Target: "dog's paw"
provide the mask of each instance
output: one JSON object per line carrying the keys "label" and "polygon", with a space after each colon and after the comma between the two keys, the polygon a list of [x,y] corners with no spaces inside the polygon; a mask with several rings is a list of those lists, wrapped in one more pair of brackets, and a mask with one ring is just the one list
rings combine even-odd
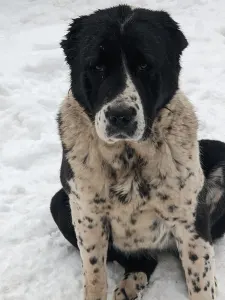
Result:
{"label": "dog's paw", "polygon": [[135,273],[130,273],[125,275],[123,279],[115,290],[114,293],[113,300],[133,300],[140,299],[142,293],[148,282],[146,274],[142,272],[137,272]]}

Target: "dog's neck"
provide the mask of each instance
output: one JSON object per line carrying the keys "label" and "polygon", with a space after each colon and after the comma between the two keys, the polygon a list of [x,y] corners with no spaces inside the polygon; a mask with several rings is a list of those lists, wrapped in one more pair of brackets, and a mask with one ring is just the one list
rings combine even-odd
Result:
{"label": "dog's neck", "polygon": [[178,128],[184,126],[188,127],[188,134],[192,134],[196,135],[197,129],[197,121],[193,109],[189,109],[191,105],[182,92],[178,91],[164,109],[163,107],[159,112],[153,123],[150,137],[143,141],[138,142],[132,141],[121,141],[111,144],[106,143],[99,138],[96,132],[94,124],[89,118],[83,109],[70,92],[63,102],[60,111],[59,116],[61,120],[60,129],[60,134],[63,145],[69,153],[72,148],[74,153],[81,157],[89,154],[89,159],[95,159],[96,155],[101,157],[103,162],[115,169],[124,169],[125,166],[131,167],[138,163],[144,163],[141,158],[145,157],[148,161],[156,159],[160,160],[159,156],[163,157],[168,154],[169,140],[175,138],[179,138],[184,142],[187,137],[185,135],[185,130],[179,132]]}

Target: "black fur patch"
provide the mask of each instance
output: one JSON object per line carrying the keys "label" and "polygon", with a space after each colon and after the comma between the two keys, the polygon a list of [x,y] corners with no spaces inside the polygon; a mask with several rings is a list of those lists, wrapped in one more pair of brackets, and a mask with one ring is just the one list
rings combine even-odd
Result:
{"label": "black fur patch", "polygon": [[71,168],[71,167],[67,159],[66,158],[65,153],[63,150],[62,161],[60,173],[60,177],[61,183],[63,187],[67,194],[71,193],[71,191],[70,187],[68,183],[69,180],[73,179],[75,175]]}
{"label": "black fur patch", "polygon": [[196,214],[195,225],[196,230],[199,236],[204,239],[204,240],[209,242],[212,243],[212,240],[210,232],[210,219],[209,210],[207,206],[206,201],[207,190],[205,184],[202,189],[198,196],[198,202]]}

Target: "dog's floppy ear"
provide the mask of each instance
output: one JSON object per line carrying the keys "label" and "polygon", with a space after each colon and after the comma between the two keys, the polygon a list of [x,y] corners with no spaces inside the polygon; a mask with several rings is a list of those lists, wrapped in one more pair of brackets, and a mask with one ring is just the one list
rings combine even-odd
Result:
{"label": "dog's floppy ear", "polygon": [[188,46],[188,42],[182,31],[181,31],[179,26],[177,22],[174,20],[172,18],[167,12],[161,11],[159,12],[160,18],[161,23],[162,21],[163,26],[168,32],[170,36],[170,38],[174,46],[175,51],[177,51],[178,55],[180,55],[184,49]]}
{"label": "dog's floppy ear", "polygon": [[82,16],[75,19],[73,19],[72,23],[69,25],[68,32],[65,36],[63,40],[61,41],[60,45],[62,48],[66,57],[66,61],[70,66],[73,60],[77,56],[79,47],[78,42],[79,44],[79,39],[80,33],[83,27],[83,23],[87,16]]}

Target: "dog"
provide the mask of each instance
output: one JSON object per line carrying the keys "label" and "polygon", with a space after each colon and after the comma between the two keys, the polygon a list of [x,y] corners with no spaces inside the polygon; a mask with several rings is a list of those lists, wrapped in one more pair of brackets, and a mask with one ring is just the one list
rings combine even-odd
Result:
{"label": "dog", "polygon": [[52,198],[51,211],[54,219],[65,237],[75,246],[79,248],[83,266],[84,282],[84,300],[106,300],[107,296],[106,261],[117,260],[125,269],[125,275],[114,291],[113,300],[136,300],[144,290],[157,264],[157,253],[162,250],[177,250],[185,273],[190,300],[209,300],[216,299],[216,285],[213,241],[222,236],[225,230],[225,144],[218,141],[203,140],[199,143],[197,139],[198,122],[193,106],[179,88],[180,56],[189,43],[177,24],[165,11],[155,11],[121,5],[97,11],[87,16],[82,16],[73,20],[66,35],[61,43],[70,71],[71,87],[59,110],[58,123],[63,152],[60,178],[63,188]]}

